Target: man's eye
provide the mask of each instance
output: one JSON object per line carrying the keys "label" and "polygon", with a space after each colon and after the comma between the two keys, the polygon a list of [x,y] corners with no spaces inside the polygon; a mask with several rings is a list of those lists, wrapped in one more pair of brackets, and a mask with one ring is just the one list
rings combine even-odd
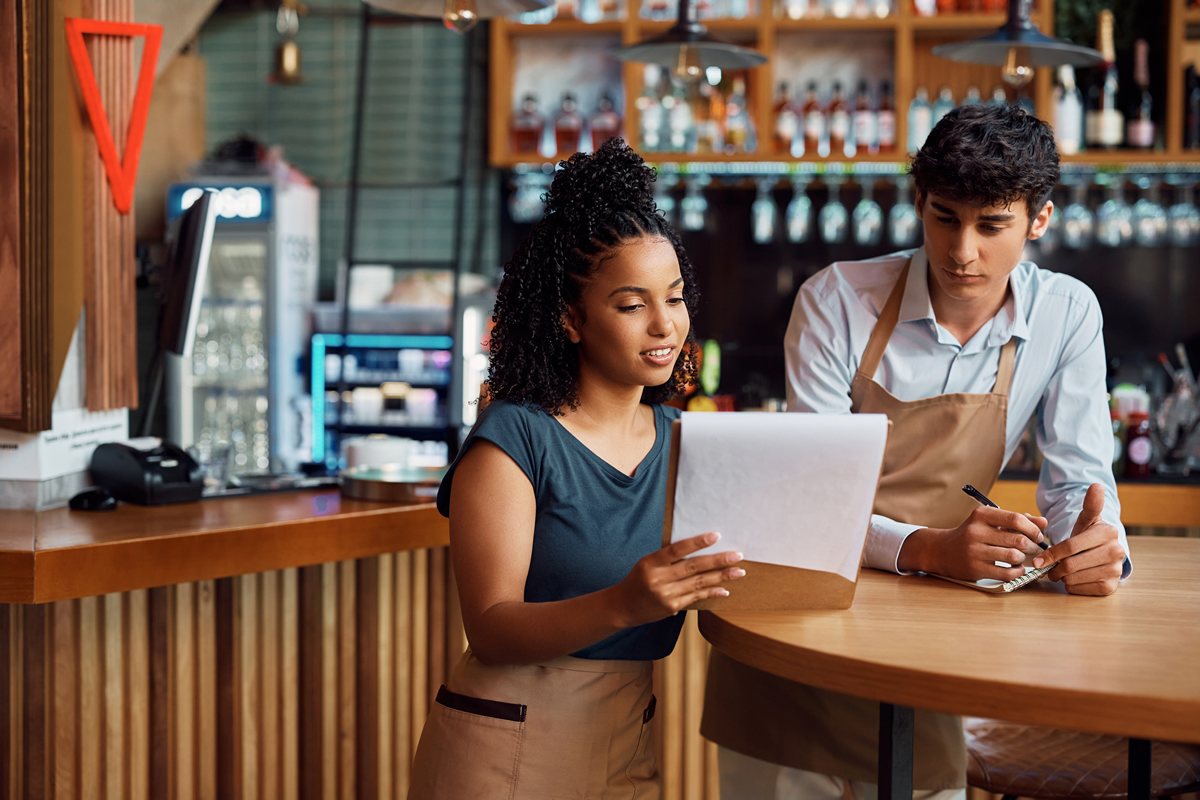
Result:
{"label": "man's eye", "polygon": [[937,217],[938,221],[943,224],[951,224],[957,221],[955,218],[947,217]]}
{"label": "man's eye", "polygon": [[989,233],[999,233],[1003,231],[1003,228],[997,226],[989,225],[981,226],[983,230]]}

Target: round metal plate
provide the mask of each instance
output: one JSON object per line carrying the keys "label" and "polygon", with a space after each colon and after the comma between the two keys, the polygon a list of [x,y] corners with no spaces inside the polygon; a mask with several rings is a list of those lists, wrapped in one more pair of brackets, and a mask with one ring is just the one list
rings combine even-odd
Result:
{"label": "round metal plate", "polygon": [[377,467],[353,467],[341,472],[341,492],[343,496],[366,500],[389,502],[430,502],[435,500],[440,483],[448,467],[402,467],[398,465],[385,465]]}

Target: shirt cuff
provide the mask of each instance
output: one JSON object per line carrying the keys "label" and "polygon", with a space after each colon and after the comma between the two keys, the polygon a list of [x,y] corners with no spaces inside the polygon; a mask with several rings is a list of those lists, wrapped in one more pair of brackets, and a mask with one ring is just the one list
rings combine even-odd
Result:
{"label": "shirt cuff", "polygon": [[880,515],[872,515],[866,541],[863,560],[863,566],[901,574],[915,574],[915,572],[904,572],[898,569],[898,555],[907,537],[924,526],[905,524]]}

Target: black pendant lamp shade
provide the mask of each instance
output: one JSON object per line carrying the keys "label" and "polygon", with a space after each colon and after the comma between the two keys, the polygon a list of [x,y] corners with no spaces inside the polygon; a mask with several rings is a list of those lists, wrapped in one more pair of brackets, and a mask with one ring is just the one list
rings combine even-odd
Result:
{"label": "black pendant lamp shade", "polygon": [[714,67],[724,70],[736,70],[759,66],[767,61],[767,57],[756,50],[721,41],[709,35],[706,28],[698,22],[698,0],[679,0],[678,21],[665,34],[628,46],[609,52],[617,60],[658,64],[670,69],[681,79],[699,79],[707,68]]}
{"label": "black pendant lamp shade", "polygon": [[936,46],[932,51],[935,55],[954,61],[1003,66],[1005,82],[1018,87],[1028,83],[1035,67],[1067,65],[1078,67],[1092,66],[1104,60],[1099,52],[1091,48],[1075,45],[1041,33],[1031,19],[1032,0],[1009,0],[1009,14],[1006,24],[991,34],[975,39]]}

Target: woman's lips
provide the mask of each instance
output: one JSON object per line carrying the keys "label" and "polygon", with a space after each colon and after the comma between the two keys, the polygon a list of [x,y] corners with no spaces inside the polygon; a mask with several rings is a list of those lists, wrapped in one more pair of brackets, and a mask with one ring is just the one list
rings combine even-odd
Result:
{"label": "woman's lips", "polygon": [[675,349],[675,345],[668,345],[647,350],[642,352],[641,355],[644,359],[657,366],[665,366],[670,364],[674,361]]}

